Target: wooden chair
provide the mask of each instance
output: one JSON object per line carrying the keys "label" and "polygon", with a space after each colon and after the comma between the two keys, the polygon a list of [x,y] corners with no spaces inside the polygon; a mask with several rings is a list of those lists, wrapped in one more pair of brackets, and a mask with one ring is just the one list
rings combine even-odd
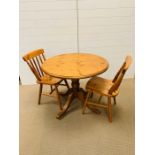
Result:
{"label": "wooden chair", "polygon": [[[34,74],[37,80],[37,82],[40,86],[39,93],[38,104],[40,104],[41,96],[42,95],[51,96],[54,91],[56,91],[56,93],[59,105],[59,107],[62,111],[62,107],[60,98],[58,90],[58,86],[63,85],[63,86],[67,86],[68,90],[69,89],[69,85],[68,85],[67,81],[59,78],[52,77],[44,73],[41,68],[42,63],[46,60],[45,56],[44,55],[44,50],[42,49],[39,49],[32,51],[27,54],[24,57],[23,55],[23,60],[27,63],[31,70]],[[42,93],[43,86],[44,84],[47,85],[49,85],[51,89],[51,92],[49,93]],[[66,82],[64,83],[66,84],[61,84],[62,81]]]}
{"label": "wooden chair", "polygon": [[[124,63],[123,64],[117,73],[113,80],[109,80],[99,77],[94,77],[89,80],[86,85],[87,94],[86,97],[84,105],[82,112],[84,115],[87,105],[89,106],[93,106],[107,109],[108,113],[108,117],[110,122],[112,122],[112,109],[111,98],[113,98],[114,102],[115,105],[116,103],[116,97],[119,93],[119,87],[126,72],[130,65],[132,61],[132,60],[131,56],[127,56]],[[93,96],[93,93],[96,93],[100,95],[100,96],[97,102],[93,102],[87,100]],[[102,96],[106,96],[107,98],[108,103],[106,104],[102,104],[100,103]]]}

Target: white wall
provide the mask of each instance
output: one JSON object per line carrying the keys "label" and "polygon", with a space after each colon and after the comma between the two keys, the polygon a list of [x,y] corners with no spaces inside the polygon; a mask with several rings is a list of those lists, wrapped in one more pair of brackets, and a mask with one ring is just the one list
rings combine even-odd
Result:
{"label": "white wall", "polygon": [[[79,11],[78,9],[79,17],[79,44],[80,52],[86,52],[95,53],[108,59],[110,66],[107,72],[101,75],[108,78],[112,78],[122,63],[126,54],[131,54],[134,60],[134,0],[109,0],[111,1],[103,0],[79,0]],[[66,53],[70,52],[77,51],[77,27],[76,4],[76,0],[20,0],[20,50],[19,54],[20,58],[20,73],[22,84],[31,84],[35,83],[35,79],[33,75],[30,71],[26,64],[22,59],[22,56],[29,51],[39,48],[44,48],[46,52],[46,56],[49,57],[62,53]],[[134,77],[134,62],[133,64],[127,73],[126,78]]]}

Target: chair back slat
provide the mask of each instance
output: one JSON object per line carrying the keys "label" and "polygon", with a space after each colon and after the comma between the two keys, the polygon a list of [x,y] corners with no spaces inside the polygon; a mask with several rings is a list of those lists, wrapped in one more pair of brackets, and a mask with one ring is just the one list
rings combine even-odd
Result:
{"label": "chair back slat", "polygon": [[125,61],[117,73],[112,81],[114,83],[117,79],[120,74],[125,66]]}
{"label": "chair back slat", "polygon": [[111,94],[116,91],[117,91],[119,87],[126,72],[129,67],[130,67],[132,60],[131,56],[127,56],[124,63],[123,64],[117,73],[112,82],[114,83],[112,87],[110,88],[109,93],[110,94]]}
{"label": "chair back slat", "polygon": [[41,54],[45,62],[46,59],[43,53]]}
{"label": "chair back slat", "polygon": [[24,56],[23,55],[23,60],[26,61],[31,70],[34,74],[37,79],[38,80],[40,81],[42,76],[44,76],[44,74],[41,68],[41,65],[46,59],[44,55],[44,50],[42,49],[37,49],[39,50],[35,50],[30,52]]}
{"label": "chair back slat", "polygon": [[42,65],[43,61],[41,57],[41,55],[38,56],[41,63]]}
{"label": "chair back slat", "polygon": [[44,74],[41,68],[41,64],[42,64],[39,60],[37,56],[36,58],[37,62],[41,76],[44,76]]}
{"label": "chair back slat", "polygon": [[33,63],[31,60],[29,60],[25,62],[27,63],[31,70],[39,81],[40,79],[40,77],[36,71]]}
{"label": "chair back slat", "polygon": [[32,60],[34,64],[35,68],[41,78],[41,76],[40,70],[37,64],[35,59],[33,57]]}

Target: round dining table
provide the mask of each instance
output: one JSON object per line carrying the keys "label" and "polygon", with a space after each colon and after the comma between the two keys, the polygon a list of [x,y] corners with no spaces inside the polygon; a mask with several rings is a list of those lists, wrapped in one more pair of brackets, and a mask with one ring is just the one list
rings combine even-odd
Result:
{"label": "round dining table", "polygon": [[[78,98],[83,104],[85,99],[86,94],[85,90],[82,88],[80,86],[79,80],[82,79],[89,78],[100,74],[104,72],[108,69],[109,65],[107,60],[104,58],[100,56],[94,54],[86,53],[66,53],[68,54],[63,54],[52,57],[48,59],[44,62],[42,66],[42,70],[47,74],[51,76],[63,79],[70,79],[71,81],[71,87],[67,92],[67,100],[64,105],[62,110],[57,114],[57,118],[60,118],[66,113],[70,106],[74,98]],[[92,111],[93,109],[89,107]]]}

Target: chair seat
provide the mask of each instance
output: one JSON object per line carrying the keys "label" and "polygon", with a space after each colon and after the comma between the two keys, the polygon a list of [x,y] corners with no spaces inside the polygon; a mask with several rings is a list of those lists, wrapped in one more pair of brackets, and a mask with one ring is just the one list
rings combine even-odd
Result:
{"label": "chair seat", "polygon": [[51,85],[59,83],[63,80],[62,79],[49,76],[50,75],[45,75],[41,77],[41,81],[37,81],[37,83],[42,84],[40,83],[45,84]]}
{"label": "chair seat", "polygon": [[108,80],[100,77],[94,77],[92,78],[87,82],[86,89],[89,91],[98,93],[102,95],[110,96],[114,96],[118,95],[119,91],[116,91],[112,93],[114,94],[109,94],[109,91],[111,87],[112,87],[114,83],[113,84],[112,80]]}

